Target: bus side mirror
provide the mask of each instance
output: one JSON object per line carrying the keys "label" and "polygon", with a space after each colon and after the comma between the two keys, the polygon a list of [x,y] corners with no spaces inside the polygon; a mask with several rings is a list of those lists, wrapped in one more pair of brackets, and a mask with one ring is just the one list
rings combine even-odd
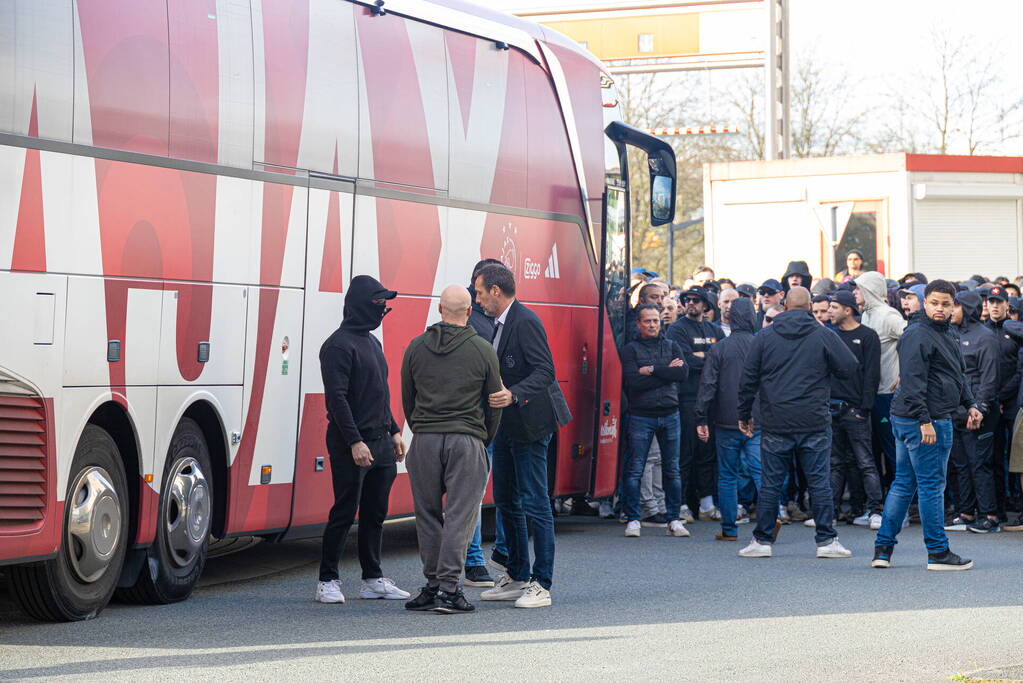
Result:
{"label": "bus side mirror", "polygon": [[650,172],[650,222],[652,226],[657,226],[670,223],[674,220],[676,197],[676,178],[673,158],[665,160],[659,150],[648,155],[648,160]]}

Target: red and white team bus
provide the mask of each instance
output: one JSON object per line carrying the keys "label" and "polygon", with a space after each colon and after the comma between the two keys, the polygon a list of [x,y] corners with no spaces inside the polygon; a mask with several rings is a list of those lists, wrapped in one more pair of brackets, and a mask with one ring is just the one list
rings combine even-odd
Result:
{"label": "red and white team bus", "polygon": [[[72,620],[95,616],[117,592],[130,601],[161,604],[186,598],[203,570],[209,536],[259,535],[274,540],[319,535],[332,499],[318,348],[339,322],[346,285],[354,274],[370,274],[401,293],[379,332],[390,367],[398,368],[406,343],[436,319],[436,297],[447,283],[469,283],[470,269],[480,257],[499,257],[517,276],[519,297],[543,318],[551,343],[558,378],[575,419],[559,431],[551,452],[552,495],[609,495],[616,481],[620,375],[615,335],[621,333],[628,260],[628,185],[622,161],[628,144],[648,151],[653,192],[651,222],[666,223],[674,212],[675,160],[668,145],[622,123],[613,81],[600,63],[578,45],[548,29],[457,0],[12,0],[0,4],[0,561],[11,591],[25,611],[39,619]],[[399,475],[390,505],[393,515],[412,513],[407,477]],[[392,373],[392,408],[401,423],[397,371]]]}

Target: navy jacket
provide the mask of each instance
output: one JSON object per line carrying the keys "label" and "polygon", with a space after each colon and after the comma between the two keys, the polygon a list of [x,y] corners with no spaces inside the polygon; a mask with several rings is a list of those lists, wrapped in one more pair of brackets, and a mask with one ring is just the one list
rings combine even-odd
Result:
{"label": "navy jacket", "polygon": [[[708,351],[700,379],[695,409],[697,425],[706,425],[711,422],[720,427],[734,429],[738,428],[738,393],[746,357],[753,342],[756,329],[756,316],[751,299],[739,298],[732,302],[729,319],[731,334],[716,344]],[[760,422],[759,403],[755,401],[752,412],[755,425]]]}
{"label": "navy jacket", "polygon": [[[623,377],[630,413],[640,416],[651,417],[659,417],[674,414],[678,409],[678,383],[686,379],[688,372],[687,366],[675,367],[668,367],[673,358],[683,359],[682,349],[674,342],[662,336],[651,339],[641,339],[628,343],[623,350],[622,357]],[[653,375],[640,375],[639,368],[653,365]]]}
{"label": "navy jacket", "polygon": [[772,325],[756,335],[745,362],[739,394],[738,420],[750,421],[754,400],[759,393],[761,414],[761,427],[768,432],[799,433],[822,431],[830,425],[831,418],[829,406],[831,377],[848,378],[857,370],[857,359],[834,333],[817,322],[808,310],[789,310],[776,316]]}

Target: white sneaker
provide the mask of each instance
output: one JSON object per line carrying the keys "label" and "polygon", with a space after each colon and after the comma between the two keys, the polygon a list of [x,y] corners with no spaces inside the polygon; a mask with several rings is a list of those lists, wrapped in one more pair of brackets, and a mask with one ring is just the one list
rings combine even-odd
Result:
{"label": "white sneaker", "polygon": [[318,581],[315,597],[316,602],[332,604],[342,604],[346,601],[341,589],[341,584],[340,580],[334,580],[330,581]]}
{"label": "white sneaker", "polygon": [[550,606],[552,604],[550,592],[535,581],[531,581],[519,597],[515,600],[515,607],[520,608],[537,608]]}
{"label": "white sneaker", "polygon": [[627,537],[640,537],[641,533],[641,524],[638,520],[634,520],[628,522],[626,526],[624,535]]}
{"label": "white sneaker", "polygon": [[712,507],[707,509],[701,509],[699,513],[699,519],[702,521],[714,521],[721,522],[721,515],[719,509],[716,507]]}
{"label": "white sneaker", "polygon": [[789,524],[791,520],[791,517],[787,508],[783,505],[779,505],[779,509],[778,518],[783,524]]}
{"label": "white sneaker", "polygon": [[738,505],[735,523],[736,525],[746,524],[750,523],[750,518],[748,512],[743,505]]}
{"label": "white sneaker", "polygon": [[666,534],[669,536],[676,537],[689,537],[690,533],[686,528],[681,520],[672,520],[668,525]]}
{"label": "white sneaker", "polygon": [[360,599],[375,599],[406,600],[411,597],[409,593],[398,588],[391,579],[385,578],[377,578],[363,581],[359,595]]}
{"label": "white sneaker", "polygon": [[683,505],[680,510],[679,519],[684,523],[694,523],[695,519],[692,513],[687,505]]}
{"label": "white sneaker", "polygon": [[871,515],[868,511],[859,516],[854,518],[852,523],[856,526],[866,527],[870,525],[871,521]]}
{"label": "white sneaker", "polygon": [[604,500],[599,503],[598,514],[599,518],[604,519],[610,519],[614,517],[613,506],[611,502],[607,500]]}
{"label": "white sneaker", "polygon": [[772,546],[769,544],[761,544],[755,539],[751,539],[750,543],[738,553],[740,557],[755,558],[768,558],[772,557]]}
{"label": "white sneaker", "polygon": [[494,587],[482,592],[480,596],[481,600],[488,601],[497,601],[516,600],[521,596],[530,583],[523,581],[514,581],[506,573],[498,579]]}
{"label": "white sneaker", "polygon": [[848,558],[852,556],[851,551],[842,546],[837,539],[833,539],[829,544],[822,546],[818,546],[816,553],[817,558]]}
{"label": "white sneaker", "polygon": [[816,528],[815,520],[813,518],[809,518],[805,520],[804,520],[803,524],[805,527]]}
{"label": "white sneaker", "polygon": [[870,515],[869,520],[869,528],[876,531],[880,529],[882,522],[882,515],[874,513]]}

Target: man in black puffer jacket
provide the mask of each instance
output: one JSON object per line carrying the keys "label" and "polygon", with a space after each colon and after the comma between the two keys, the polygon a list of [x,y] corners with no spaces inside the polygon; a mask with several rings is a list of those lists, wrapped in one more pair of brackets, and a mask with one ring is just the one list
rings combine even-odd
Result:
{"label": "man in black puffer jacket", "polygon": [[994,430],[999,418],[998,387],[999,354],[998,343],[992,331],[980,321],[981,297],[974,291],[960,292],[956,297],[957,310],[953,318],[960,340],[966,375],[976,406],[984,416],[979,430],[967,430],[967,410],[961,406],[953,417],[953,445],[950,458],[958,481],[957,518],[952,521],[953,526],[963,525],[972,532],[984,533],[1000,530],[992,465]]}
{"label": "man in black puffer jacket", "polygon": [[753,481],[758,491],[760,487],[761,461],[760,447],[761,443],[759,407],[755,402],[753,410],[755,430],[750,438],[738,430],[738,393],[745,360],[753,341],[756,330],[756,316],[751,299],[741,298],[732,301],[729,316],[731,335],[709,349],[700,380],[696,406],[697,434],[704,443],[710,438],[709,425],[711,418],[717,430],[716,441],[718,464],[718,499],[722,518],[721,531],[715,538],[724,541],[737,541],[736,517],[737,513],[739,475],[744,470]]}
{"label": "man in black puffer jacket", "polygon": [[636,537],[640,536],[640,483],[652,440],[656,437],[662,454],[662,484],[668,521],[668,536],[689,536],[679,517],[682,499],[682,492],[678,458],[672,455],[679,453],[680,425],[678,410],[678,383],[686,379],[687,373],[682,350],[678,344],[660,335],[660,310],[655,304],[643,304],[637,308],[637,327],[641,338],[626,345],[622,355],[623,379],[630,408],[629,445],[624,466],[622,490],[624,511],[627,519],[625,536]]}
{"label": "man in black puffer jacket", "polygon": [[[1017,412],[1016,398],[1020,383],[1020,375],[1017,365],[1019,344],[1004,328],[1005,321],[1010,321],[1009,315],[1010,305],[1007,290],[1001,286],[994,286],[987,293],[987,306],[989,317],[987,324],[994,334],[999,349],[998,394],[1000,416],[994,432],[993,465],[994,481],[1000,482],[1005,480],[1007,463],[1013,427]],[[1003,519],[1006,512],[1005,487],[996,485],[997,511],[999,518]]]}
{"label": "man in black puffer jacket", "polygon": [[789,462],[795,453],[807,478],[816,527],[817,558],[847,558],[852,554],[839,543],[833,525],[834,510],[830,484],[831,420],[829,407],[830,389],[833,375],[845,380],[856,371],[858,361],[833,331],[819,324],[810,313],[810,294],[806,288],[791,287],[786,300],[786,311],[777,316],[773,324],[756,335],[747,356],[739,392],[738,427],[750,439],[753,435],[752,410],[755,397],[760,399],[762,437],[761,442],[762,476],[757,525],[752,542],[739,553],[744,557],[770,557],[775,536],[778,505]]}

